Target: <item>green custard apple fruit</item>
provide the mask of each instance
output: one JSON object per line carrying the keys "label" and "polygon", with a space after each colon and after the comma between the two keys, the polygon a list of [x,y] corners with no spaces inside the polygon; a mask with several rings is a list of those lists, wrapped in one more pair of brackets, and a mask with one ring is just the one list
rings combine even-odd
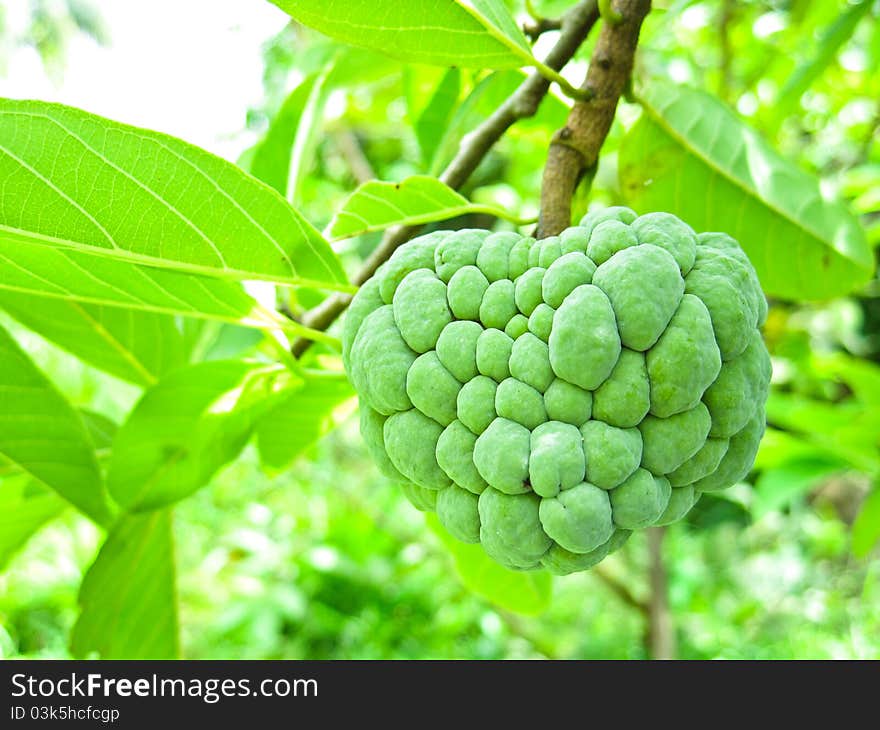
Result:
{"label": "green custard apple fruit", "polygon": [[753,267],[736,241],[722,233],[697,234],[672,214],[653,213],[639,217],[627,208],[615,207],[588,214],[579,225],[540,241],[515,233],[477,230],[437,231],[405,243],[357,293],[347,314],[343,338],[345,367],[360,398],[361,432],[374,459],[385,474],[404,485],[405,494],[418,509],[435,511],[449,533],[466,542],[480,543],[491,558],[512,569],[545,569],[561,574],[587,569],[621,546],[633,530],[675,522],[685,516],[704,492],[723,489],[742,479],[751,468],[764,428],[771,362],[759,331],[768,310]]}

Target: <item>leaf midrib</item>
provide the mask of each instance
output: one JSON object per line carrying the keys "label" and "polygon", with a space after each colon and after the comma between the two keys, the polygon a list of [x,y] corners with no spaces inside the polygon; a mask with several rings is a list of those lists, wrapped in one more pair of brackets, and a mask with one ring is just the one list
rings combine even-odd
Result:
{"label": "leaf midrib", "polygon": [[348,284],[312,280],[300,277],[287,277],[280,275],[259,274],[231,268],[224,269],[175,260],[171,260],[140,254],[121,248],[107,249],[69,239],[62,239],[35,232],[0,224],[0,238],[5,234],[9,236],[10,240],[54,248],[70,249],[93,256],[159,269],[199,275],[211,278],[236,281],[249,280],[257,280],[294,287],[305,287],[350,294],[356,293],[358,287]]}

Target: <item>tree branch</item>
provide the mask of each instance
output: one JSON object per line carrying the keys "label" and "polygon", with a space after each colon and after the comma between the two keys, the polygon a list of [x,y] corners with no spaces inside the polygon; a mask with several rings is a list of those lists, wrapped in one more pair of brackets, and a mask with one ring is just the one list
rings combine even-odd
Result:
{"label": "tree branch", "polygon": [[650,584],[649,617],[646,643],[652,659],[675,659],[677,652],[676,637],[668,601],[668,580],[663,558],[662,548],[666,527],[654,527],[647,530],[649,553],[649,580]]}
{"label": "tree branch", "polygon": [[372,167],[364,152],[357,135],[350,128],[342,128],[332,135],[332,139],[341,156],[358,184],[362,184],[377,177]]}
{"label": "tree branch", "polygon": [[546,32],[562,29],[562,19],[542,18],[536,19],[529,23],[524,24],[523,31],[533,43]]}
{"label": "tree branch", "polygon": [[720,58],[719,94],[724,101],[729,99],[733,83],[733,77],[732,68],[733,58],[730,35],[735,13],[737,9],[735,0],[723,0],[718,26],[719,34]]}
{"label": "tree branch", "polygon": [[636,610],[644,617],[649,616],[649,605],[635,596],[627,586],[600,566],[596,566],[591,569],[591,574],[600,580],[625,604]]}
{"label": "tree branch", "polygon": [[[551,82],[534,71],[497,110],[477,128],[463,139],[457,154],[440,175],[441,180],[454,189],[460,188],[495,144],[516,121],[533,116],[549,90]],[[545,59],[544,64],[558,71],[572,58],[598,20],[597,0],[582,0],[563,18],[560,37]],[[398,247],[416,235],[421,226],[389,228],[380,243],[351,279],[354,284],[360,285],[370,278],[379,266],[385,262]],[[317,307],[303,315],[302,322],[310,328],[323,330],[330,326],[351,302],[351,295],[334,294],[329,297]],[[312,345],[311,341],[298,339],[292,347],[293,354],[299,358]]]}
{"label": "tree branch", "polygon": [[575,103],[564,127],[555,134],[551,143],[542,181],[541,209],[537,237],[542,238],[560,233],[571,224],[571,203],[576,187],[586,173],[596,166],[601,147],[609,131],[615,115],[618,101],[630,79],[641,25],[651,6],[650,0],[618,0],[616,10],[622,16],[619,23],[604,23],[592,56],[588,72],[581,90],[593,94],[591,99]]}

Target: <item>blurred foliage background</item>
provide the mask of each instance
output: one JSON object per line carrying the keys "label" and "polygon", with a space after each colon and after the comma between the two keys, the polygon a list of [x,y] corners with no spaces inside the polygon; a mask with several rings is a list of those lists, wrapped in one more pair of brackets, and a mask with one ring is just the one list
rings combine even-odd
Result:
{"label": "blurred foliage background", "polygon": [[[184,656],[191,658],[640,658],[647,657],[645,601],[650,600],[647,539],[641,533],[595,571],[554,580],[551,600],[492,602],[468,588],[456,572],[450,549],[368,460],[350,403],[336,413],[338,426],[281,473],[266,477],[252,450],[175,511]],[[880,309],[880,283],[876,278],[852,296],[816,303],[773,301],[765,333],[775,366],[767,433],[750,482],[704,498],[684,523],[668,529],[663,546],[669,605],[681,658],[880,658]],[[828,0],[657,0],[642,33],[636,77],[660,76],[717,94],[788,157],[822,179],[823,190],[850,200],[875,248],[880,235],[880,2]],[[265,180],[286,185],[290,161],[266,154],[274,135],[299,134],[295,202],[319,228],[359,182],[374,177],[390,181],[442,169],[465,134],[495,109],[522,77],[519,72],[477,72],[407,66],[366,51],[347,48],[292,23],[265,42],[264,100],[247,112],[246,127],[262,141],[238,162]],[[64,657],[77,608],[77,587],[100,542],[96,528],[69,509],[38,532],[16,554],[0,553],[0,657]],[[517,124],[482,164],[463,191],[473,201],[497,203],[524,216],[536,215],[548,139],[565,119],[566,101],[551,95],[535,118]],[[3,322],[74,403],[120,419],[139,396],[137,389],[89,367],[3,316]],[[28,43],[63,77],[65,39],[78,32],[105,38],[98,2],[29,0],[31,22],[25,35],[4,33],[0,2],[0,73],[5,49]],[[637,105],[624,102],[606,144],[591,192],[577,200],[577,216],[593,205],[622,204],[615,165],[623,133],[639,114]],[[218,327],[205,347],[210,357],[239,356],[258,346],[250,332]],[[561,0],[509,1],[524,23],[529,9],[552,19],[572,4]],[[353,270],[380,238],[370,234],[346,243],[342,260]],[[583,75],[595,32],[567,71],[575,81]],[[502,226],[492,218],[473,217],[453,222],[458,226]],[[295,313],[313,303],[305,293],[281,303]],[[553,44],[552,31],[538,39],[537,56]]]}

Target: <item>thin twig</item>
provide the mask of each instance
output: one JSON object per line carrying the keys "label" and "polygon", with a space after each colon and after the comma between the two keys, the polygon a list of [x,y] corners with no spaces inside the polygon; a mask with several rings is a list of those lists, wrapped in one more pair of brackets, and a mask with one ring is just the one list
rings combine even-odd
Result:
{"label": "thin twig", "polygon": [[612,575],[604,570],[601,566],[596,566],[591,569],[590,574],[596,577],[602,582],[625,604],[638,611],[642,616],[647,617],[649,614],[649,605],[635,596],[627,586]]}
{"label": "thin twig", "polygon": [[723,0],[718,27],[719,33],[720,61],[719,96],[723,99],[729,99],[733,83],[732,64],[733,58],[730,35],[736,9],[736,0]]}
{"label": "thin twig", "polygon": [[622,16],[619,23],[603,23],[582,90],[593,93],[590,100],[575,103],[564,127],[555,134],[551,143],[542,183],[541,212],[537,235],[541,238],[557,234],[569,226],[571,221],[571,203],[576,187],[586,173],[596,166],[600,149],[609,131],[615,115],[618,101],[630,78],[641,25],[651,6],[650,0],[618,0],[616,10]]}
{"label": "thin twig", "polygon": [[362,184],[377,177],[371,164],[365,154],[357,136],[351,129],[345,128],[337,131],[332,137],[334,143],[357,183]]}
{"label": "thin twig", "polygon": [[649,578],[651,591],[649,605],[650,609],[646,644],[653,659],[675,659],[677,652],[677,642],[668,600],[668,579],[663,559],[663,542],[666,531],[666,527],[656,527],[647,529],[649,556]]}
{"label": "thin twig", "polygon": [[[497,110],[471,133],[465,136],[456,155],[441,174],[439,179],[454,189],[460,188],[495,144],[514,123],[521,119],[533,116],[549,90],[550,81],[534,71]],[[553,69],[560,70],[574,55],[598,20],[597,0],[583,0],[564,17],[560,37],[543,62]],[[422,226],[390,228],[377,247],[351,279],[354,284],[361,285],[373,275],[378,267],[387,260],[397,248],[417,234]],[[334,294],[303,315],[301,323],[313,329],[323,330],[330,326],[351,302],[351,295]],[[292,349],[294,356],[301,357],[312,344],[310,340],[300,339],[294,342]]]}
{"label": "thin twig", "polygon": [[562,18],[554,19],[542,17],[527,23],[523,25],[523,31],[529,38],[533,42],[546,32],[558,30],[562,29]]}

